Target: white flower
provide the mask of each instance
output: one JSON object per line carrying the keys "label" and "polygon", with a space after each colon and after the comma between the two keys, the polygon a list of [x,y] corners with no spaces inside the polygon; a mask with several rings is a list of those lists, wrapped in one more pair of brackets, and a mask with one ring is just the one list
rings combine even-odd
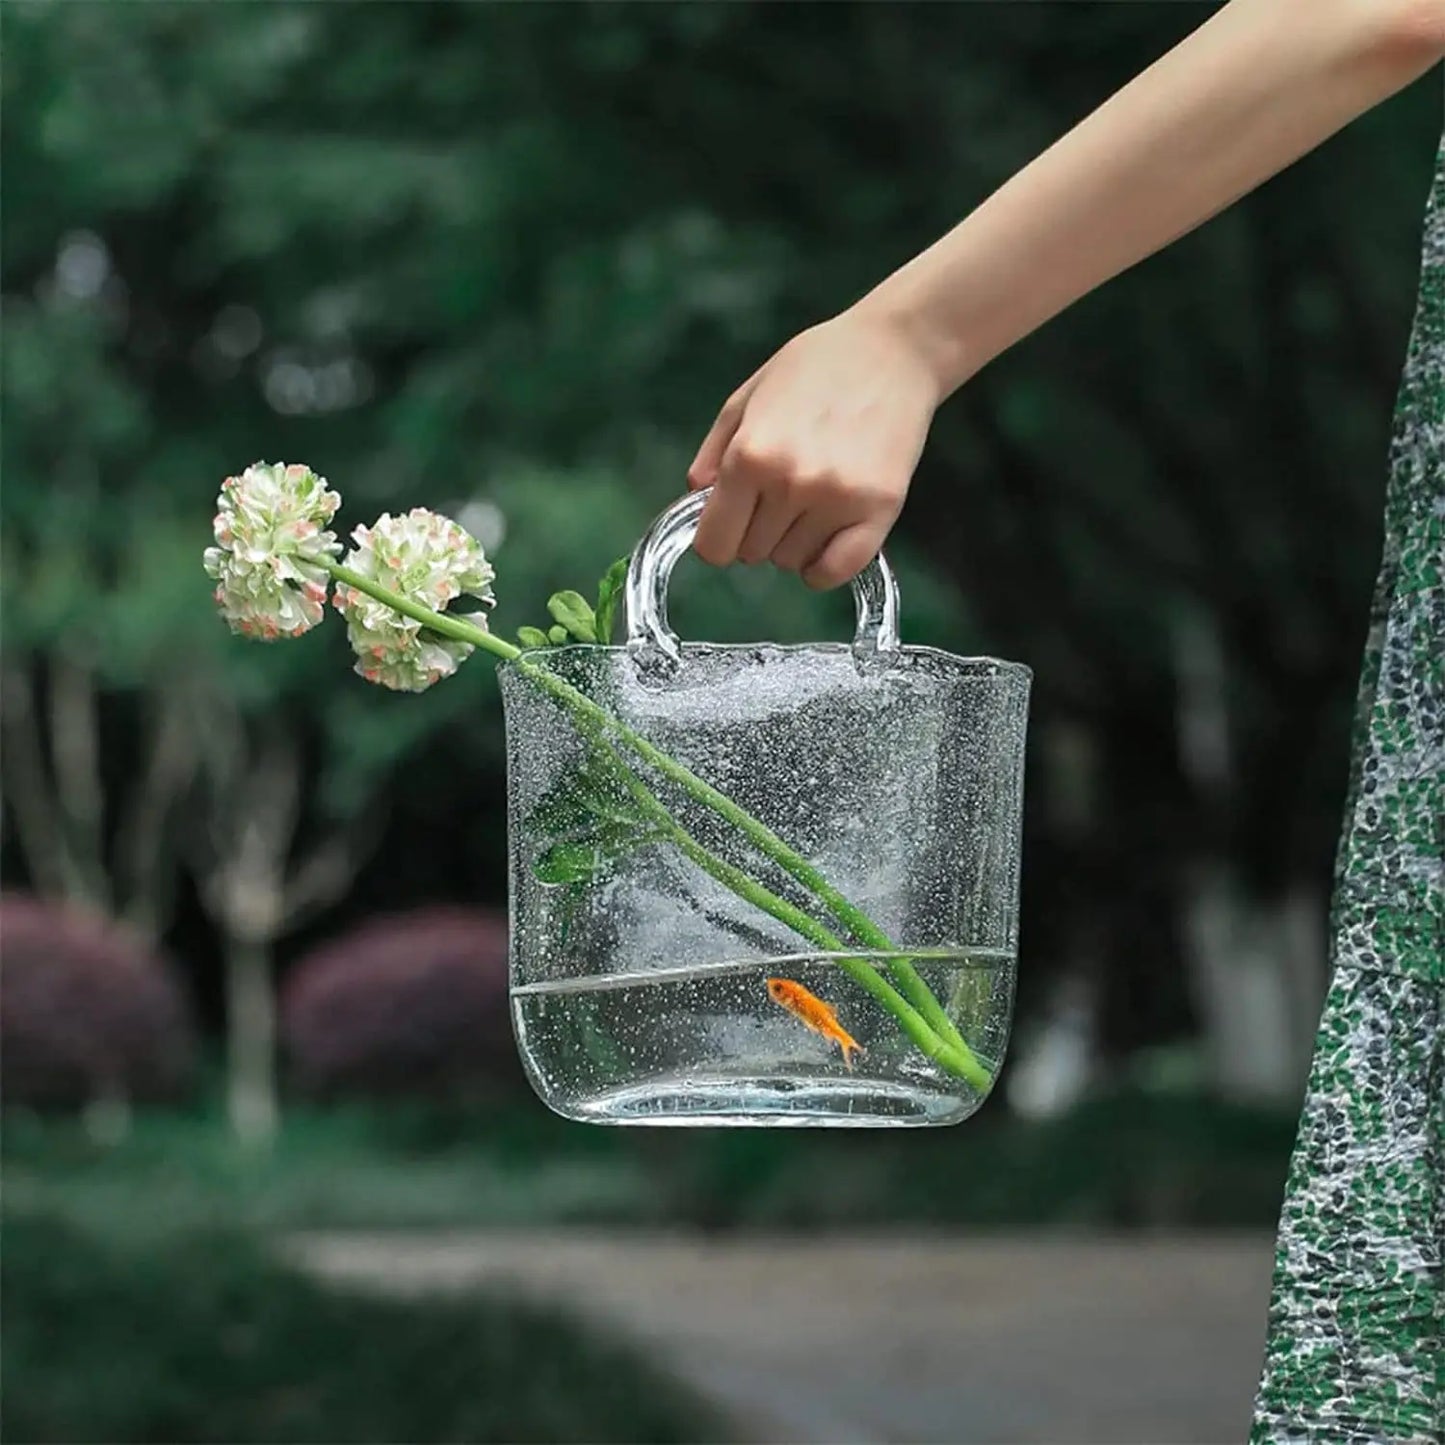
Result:
{"label": "white flower", "polygon": [[326,527],[340,504],[340,496],[307,466],[257,463],[222,484],[213,526],[217,545],[204,551],[204,569],[218,584],[214,593],[216,603],[233,631],[266,641],[303,634],[323,618],[329,575],[323,563],[339,554],[342,546]]}
{"label": "white flower", "polygon": [[[346,567],[430,610],[441,611],[460,595],[472,596],[488,606],[495,601],[490,585],[495,575],[479,543],[455,522],[421,507],[399,517],[384,513],[372,527],[358,526],[353,533],[354,549],[344,558]],[[355,671],[365,679],[396,690],[419,692],[452,673],[473,652],[472,644],[440,636],[358,589],[337,583],[333,604],[347,619],[349,640],[358,657]],[[477,612],[464,617],[475,626],[486,628],[485,613]]]}

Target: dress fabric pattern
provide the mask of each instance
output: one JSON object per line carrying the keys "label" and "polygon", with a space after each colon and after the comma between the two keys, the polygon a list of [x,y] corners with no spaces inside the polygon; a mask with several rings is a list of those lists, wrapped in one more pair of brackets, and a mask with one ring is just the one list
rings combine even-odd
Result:
{"label": "dress fabric pattern", "polygon": [[1383,557],[1362,668],[1351,776],[1336,874],[1332,931],[1332,973],[1281,1214],[1265,1359],[1251,1434],[1252,1445],[1336,1442],[1340,1445],[1445,1445],[1445,1280],[1445,1018],[1445,574],[1445,144],[1442,138],[1425,224],[1419,297],[1395,414]]}

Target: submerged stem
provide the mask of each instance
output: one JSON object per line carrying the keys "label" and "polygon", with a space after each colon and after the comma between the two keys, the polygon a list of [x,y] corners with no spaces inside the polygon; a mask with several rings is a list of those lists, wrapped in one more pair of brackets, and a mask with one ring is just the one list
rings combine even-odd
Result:
{"label": "submerged stem", "polygon": [[[865,947],[885,953],[899,953],[884,931],[826,880],[819,870],[774,832],[731,799],[606,712],[563,679],[524,660],[519,664],[569,707],[583,706],[600,720],[613,736],[700,802],[732,824],[765,855],[821,900]],[[973,1057],[959,1031],[907,957],[899,956],[887,965],[899,989],[938,1034],[955,1048]]]}
{"label": "submerged stem", "polygon": [[864,959],[848,956],[847,945],[813,917],[777,895],[735,865],[711,852],[682,827],[654,794],[625,765],[608,743],[601,745],[618,766],[624,785],[642,810],[687,858],[730,890],[832,955],[831,959],[893,1015],[913,1042],[929,1057],[982,1092],[991,1083],[991,1075],[967,1049],[960,1050],[937,1034],[922,1015]]}

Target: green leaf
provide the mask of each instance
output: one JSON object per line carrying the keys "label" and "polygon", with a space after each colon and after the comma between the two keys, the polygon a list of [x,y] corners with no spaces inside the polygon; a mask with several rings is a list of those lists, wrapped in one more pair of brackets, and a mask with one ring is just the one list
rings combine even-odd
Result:
{"label": "green leaf", "polygon": [[548,639],[552,644],[559,645],[566,643],[569,639],[569,633],[565,627],[555,625],[549,629],[547,635]]}
{"label": "green leaf", "polygon": [[599,820],[624,821],[639,827],[643,820],[635,803],[627,792],[602,768],[593,767],[584,771],[575,784],[578,800]]}
{"label": "green leaf", "polygon": [[595,817],[586,799],[572,780],[568,779],[552,788],[531,812],[526,821],[527,831],[554,839],[578,835],[594,827]]}
{"label": "green leaf", "polygon": [[554,782],[528,815],[525,824],[526,830],[556,839],[578,835],[593,828],[598,820],[597,799],[606,784],[596,777],[600,760],[591,752],[578,768],[562,775]]}
{"label": "green leaf", "polygon": [[517,636],[522,646],[526,648],[542,648],[548,646],[548,635],[540,629],[528,626],[518,627]]}
{"label": "green leaf", "polygon": [[586,894],[586,883],[579,883],[566,886],[558,899],[553,919],[558,931],[558,942],[565,947],[578,912]]}
{"label": "green leaf", "polygon": [[660,836],[656,830],[637,817],[606,818],[582,835],[554,843],[543,852],[534,865],[534,873],[543,883],[576,885],[591,882],[611,864],[630,853],[654,841]]}
{"label": "green leaf", "polygon": [[536,860],[533,871],[540,881],[547,884],[575,884],[589,882],[605,867],[607,859],[602,849],[594,843],[573,841],[553,844]]}
{"label": "green leaf", "polygon": [[609,861],[613,861],[641,848],[654,841],[660,836],[656,830],[639,819],[615,819],[606,821],[590,836],[593,842]]}
{"label": "green leaf", "polygon": [[630,562],[630,556],[623,556],[612,564],[599,582],[597,603],[595,611],[595,628],[597,641],[603,644],[609,644],[612,638],[617,610],[622,597]]}
{"label": "green leaf", "polygon": [[594,644],[597,640],[596,620],[591,607],[579,593],[568,590],[556,593],[548,600],[548,610],[558,624],[579,641]]}
{"label": "green leaf", "polygon": [[530,813],[526,822],[527,829],[555,839],[592,835],[598,824],[615,824],[636,832],[643,828],[644,819],[617,777],[617,765],[595,751],[577,770],[564,776],[553,785]]}

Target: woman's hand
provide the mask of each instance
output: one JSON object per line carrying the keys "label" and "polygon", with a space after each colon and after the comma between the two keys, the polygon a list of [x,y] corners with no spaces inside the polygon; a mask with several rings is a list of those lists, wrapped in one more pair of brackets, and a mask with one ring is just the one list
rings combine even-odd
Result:
{"label": "woman's hand", "polygon": [[900,511],[942,392],[925,357],[885,315],[857,307],[792,339],[727,401],[688,472],[691,489],[714,488],[700,519],[694,550],[711,565],[770,561],[821,590],[851,581],[877,554]]}

